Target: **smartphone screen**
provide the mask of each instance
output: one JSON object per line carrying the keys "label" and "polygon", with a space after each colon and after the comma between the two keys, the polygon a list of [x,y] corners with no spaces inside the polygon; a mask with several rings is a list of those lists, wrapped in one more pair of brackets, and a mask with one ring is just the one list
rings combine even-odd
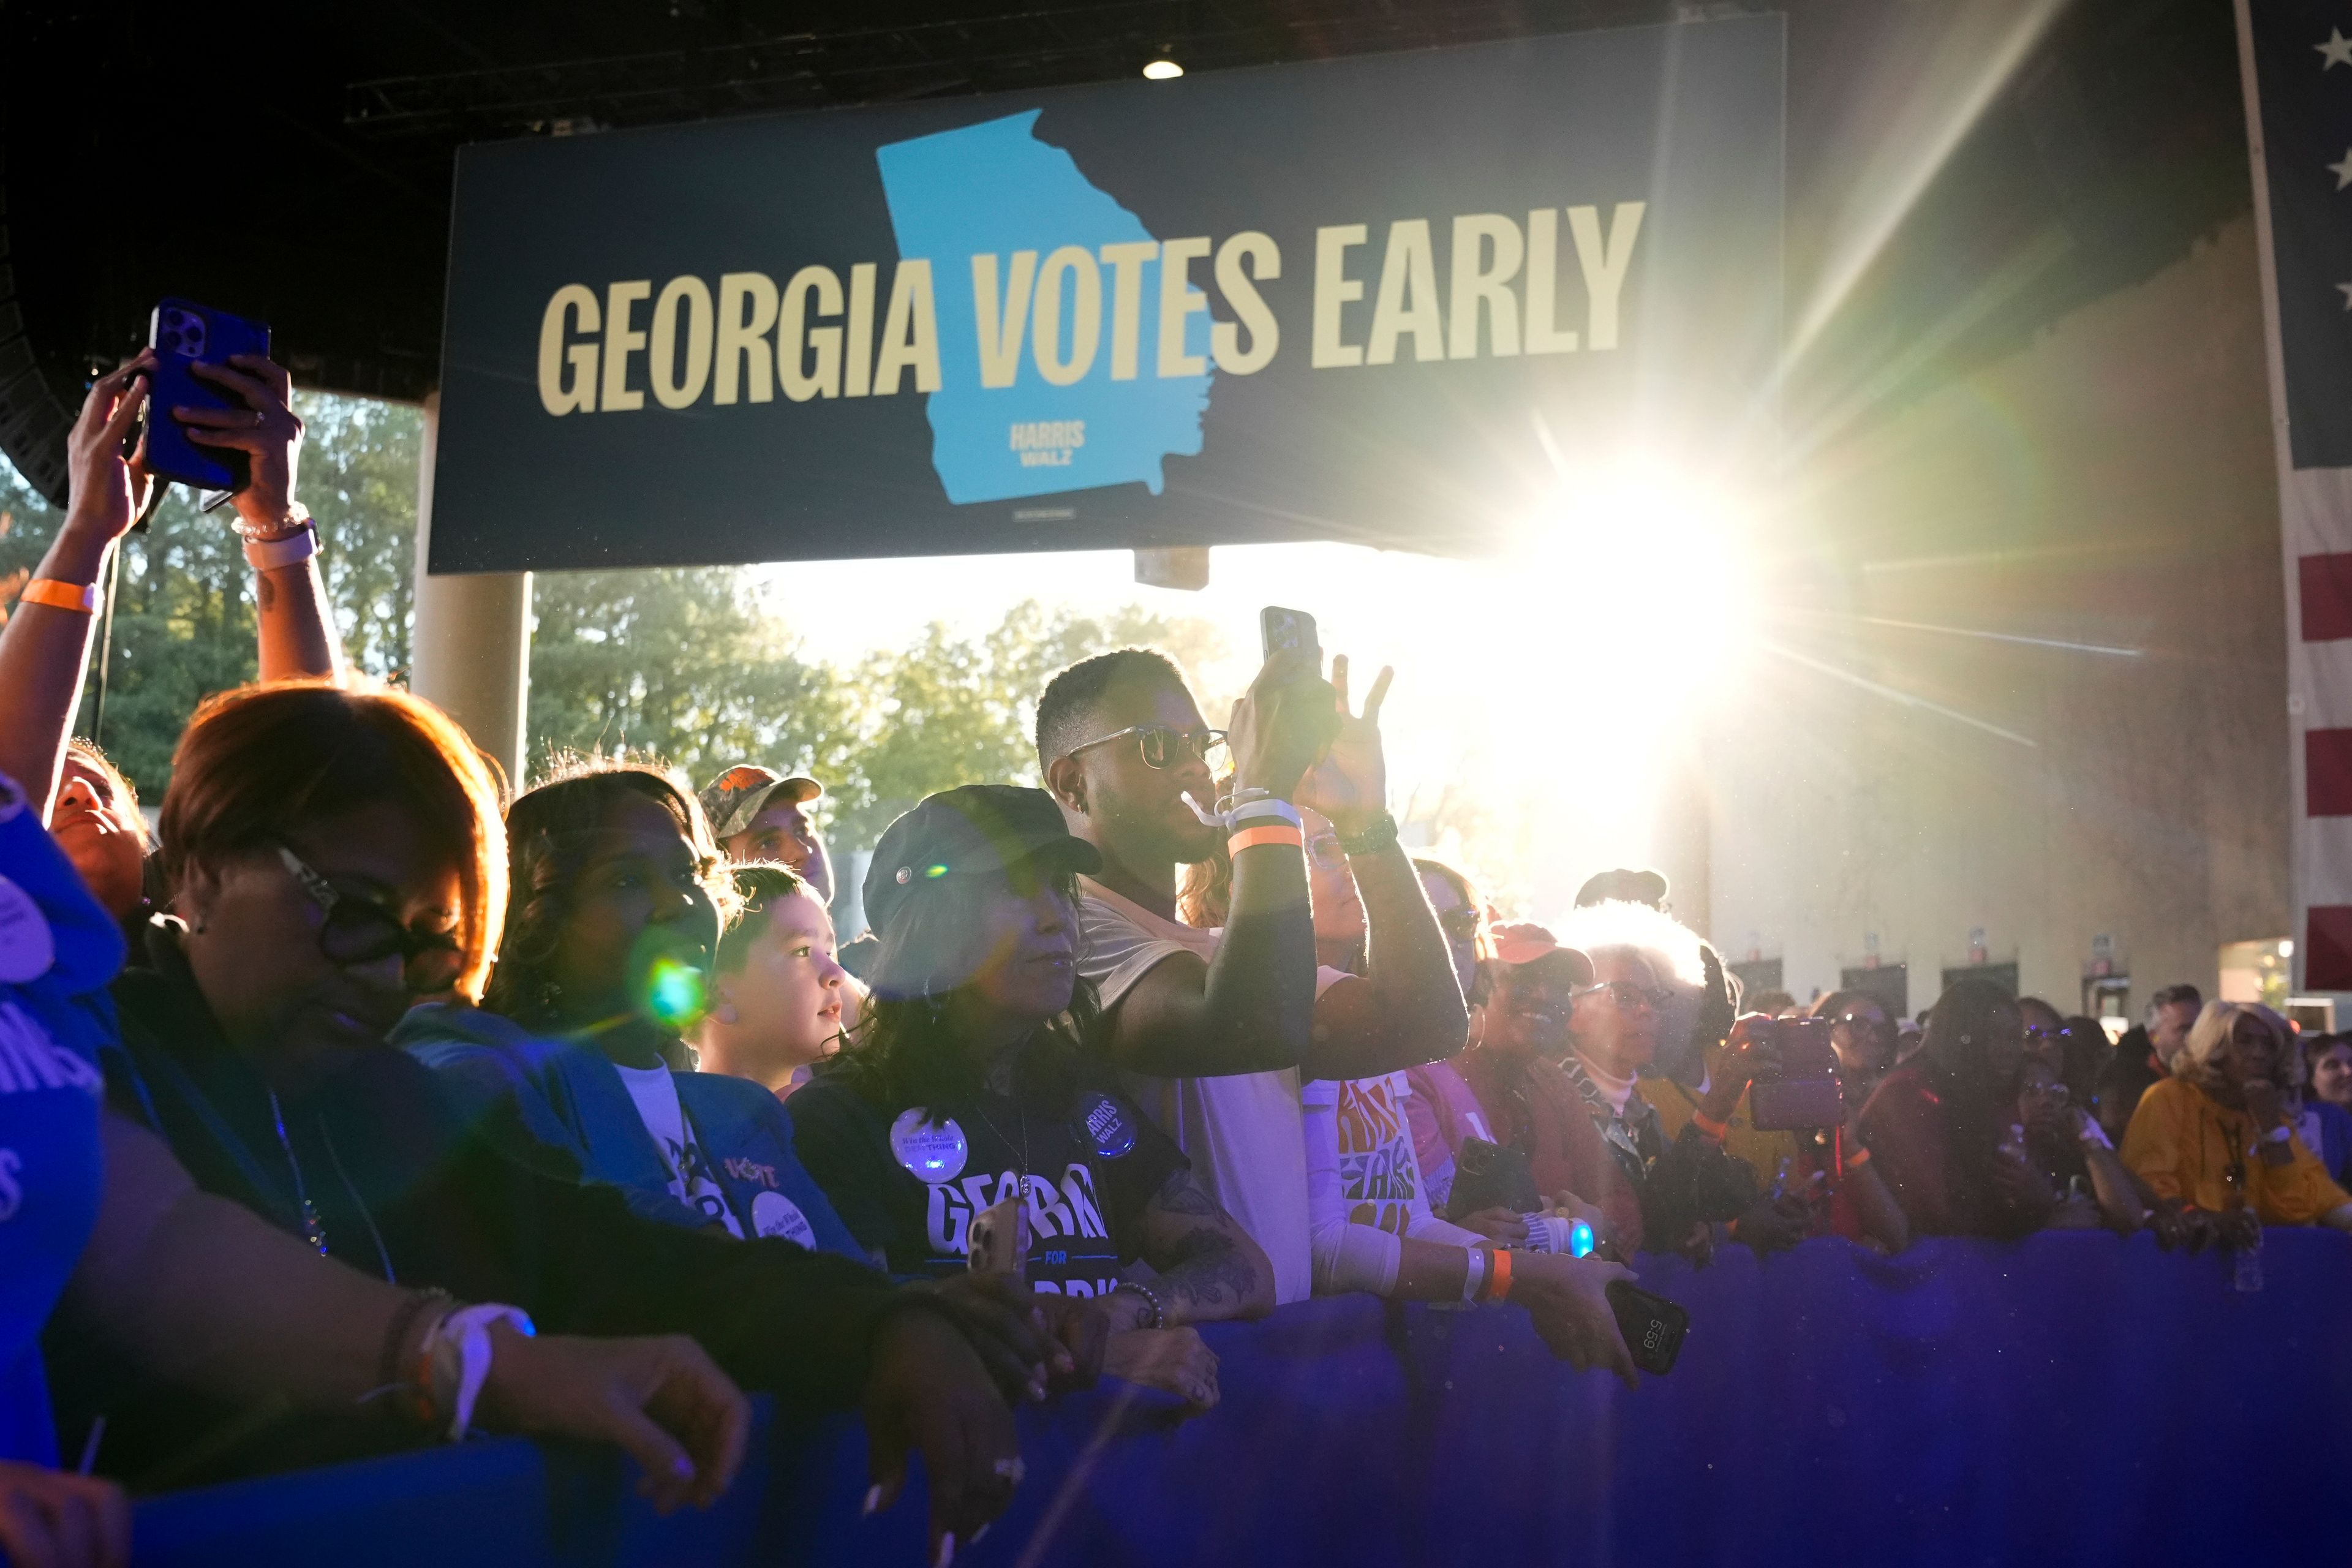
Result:
{"label": "smartphone screen", "polygon": [[1681,1306],[1618,1279],[1608,1283],[1605,1293],[1635,1366],[1643,1372],[1662,1374],[1672,1371],[1688,1330],[1689,1315]]}

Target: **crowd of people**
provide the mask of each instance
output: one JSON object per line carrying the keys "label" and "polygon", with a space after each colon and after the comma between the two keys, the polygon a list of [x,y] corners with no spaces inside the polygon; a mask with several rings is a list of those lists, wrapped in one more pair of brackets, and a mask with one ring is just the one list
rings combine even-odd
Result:
{"label": "crowd of people", "polygon": [[[2114,1047],[2098,1024],[1966,980],[1936,1001],[1916,1035],[1867,994],[1748,998],[1650,871],[1609,872],[1550,927],[1505,917],[1459,868],[1407,852],[1386,803],[1379,677],[1358,700],[1346,658],[1276,653],[1218,730],[1164,655],[1127,648],[1067,668],[1034,697],[1039,787],[978,780],[923,799],[882,834],[862,887],[867,931],[837,942],[832,863],[811,818],[822,783],[744,763],[697,789],[650,759],[572,757],[519,793],[431,703],[344,670],[294,478],[300,436],[284,373],[263,359],[213,373],[244,411],[155,410],[251,466],[235,516],[257,574],[261,680],[205,701],[181,738],[153,835],[127,781],[71,732],[105,561],[147,500],[133,438],[151,366],[143,356],[96,383],[73,434],[69,513],[0,646],[0,1553],[21,1564],[123,1562],[125,1494],[503,1428],[612,1440],[635,1455],[657,1505],[712,1500],[741,1460],[748,1387],[806,1408],[862,1405],[876,1455],[868,1510],[888,1507],[919,1451],[940,1563],[1002,1512],[1024,1477],[1013,1409],[1111,1374],[1214,1405],[1219,1363],[1194,1327],[1339,1291],[1517,1310],[1569,1365],[1636,1378],[1607,1292],[1643,1252],[1764,1254],[1827,1236],[1892,1253],[1923,1234],[2011,1237],[2050,1226],[2152,1228],[2166,1246],[2255,1247],[2263,1225],[2352,1225],[2352,1041],[2302,1037],[2273,1011],[2171,987]],[[1809,1125],[1788,1123],[1788,1015],[1829,1042]]]}

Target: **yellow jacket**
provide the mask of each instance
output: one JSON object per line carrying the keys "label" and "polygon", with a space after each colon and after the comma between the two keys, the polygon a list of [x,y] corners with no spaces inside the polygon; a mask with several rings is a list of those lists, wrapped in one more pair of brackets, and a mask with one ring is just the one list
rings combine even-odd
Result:
{"label": "yellow jacket", "polygon": [[2234,1206],[2229,1176],[2234,1151],[2242,1160],[2246,1198],[2264,1225],[2308,1225],[2351,1200],[2297,1135],[2291,1138],[2292,1162],[2273,1167],[2260,1157],[2252,1114],[2221,1106],[2194,1082],[2173,1077],[2155,1083],[2143,1095],[2126,1131],[2120,1153],[2123,1163],[2162,1197],[2181,1200],[2217,1213]]}

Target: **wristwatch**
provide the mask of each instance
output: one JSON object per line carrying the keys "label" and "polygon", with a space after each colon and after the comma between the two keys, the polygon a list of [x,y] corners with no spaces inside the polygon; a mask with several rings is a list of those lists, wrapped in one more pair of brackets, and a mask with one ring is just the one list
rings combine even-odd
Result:
{"label": "wristwatch", "polygon": [[1398,842],[1399,827],[1392,815],[1384,811],[1362,833],[1354,837],[1339,836],[1339,842],[1344,854],[1351,858],[1382,851]]}

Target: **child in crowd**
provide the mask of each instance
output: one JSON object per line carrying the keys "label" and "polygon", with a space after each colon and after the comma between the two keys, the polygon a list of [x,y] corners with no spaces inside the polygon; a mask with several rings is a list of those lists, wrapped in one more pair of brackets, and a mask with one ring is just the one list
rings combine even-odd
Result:
{"label": "child in crowd", "polygon": [[853,1009],[863,989],[837,961],[833,923],[813,889],[793,870],[777,864],[739,864],[731,873],[739,912],[719,942],[710,984],[710,1007],[690,1036],[701,1070],[750,1079],[784,1099],[807,1081],[813,1066],[835,1050],[856,1021]]}

